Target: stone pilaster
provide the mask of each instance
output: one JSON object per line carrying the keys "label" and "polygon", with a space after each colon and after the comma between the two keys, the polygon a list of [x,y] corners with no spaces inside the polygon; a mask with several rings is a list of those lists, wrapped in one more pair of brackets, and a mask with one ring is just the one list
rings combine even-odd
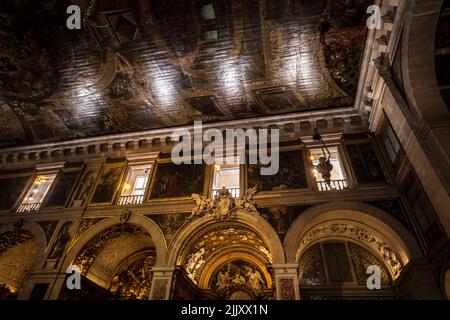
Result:
{"label": "stone pilaster", "polygon": [[169,300],[170,298],[173,278],[176,267],[174,266],[166,266],[164,267],[155,267],[152,269],[153,273],[153,277],[151,290],[150,295],[150,300]]}
{"label": "stone pilaster", "polygon": [[276,300],[300,300],[299,284],[298,273],[298,264],[279,264],[275,265],[271,265],[274,272],[276,292]]}

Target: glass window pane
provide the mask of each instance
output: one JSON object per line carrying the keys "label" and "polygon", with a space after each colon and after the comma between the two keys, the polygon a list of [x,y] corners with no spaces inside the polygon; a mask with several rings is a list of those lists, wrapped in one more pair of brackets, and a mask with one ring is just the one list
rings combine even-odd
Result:
{"label": "glass window pane", "polygon": [[215,165],[214,170],[213,193],[219,190],[223,187],[227,188],[231,193],[233,197],[239,196],[240,180],[240,172],[239,165],[227,165]]}
{"label": "glass window pane", "polygon": [[323,245],[324,252],[326,264],[328,272],[330,282],[335,283],[351,282],[353,279],[350,267],[346,250],[345,245],[341,243],[329,243]]}

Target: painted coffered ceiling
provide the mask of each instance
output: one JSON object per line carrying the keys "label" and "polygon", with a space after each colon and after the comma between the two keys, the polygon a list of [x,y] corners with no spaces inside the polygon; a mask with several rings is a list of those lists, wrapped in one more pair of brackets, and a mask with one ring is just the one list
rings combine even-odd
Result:
{"label": "painted coffered ceiling", "polygon": [[[313,110],[353,106],[360,66],[366,38],[365,13],[370,0],[218,0],[81,0],[75,1],[1,0],[0,10],[0,147],[66,140],[75,138],[191,124],[195,119],[209,122]],[[68,30],[66,26],[66,7],[75,3],[82,8],[82,30]]]}

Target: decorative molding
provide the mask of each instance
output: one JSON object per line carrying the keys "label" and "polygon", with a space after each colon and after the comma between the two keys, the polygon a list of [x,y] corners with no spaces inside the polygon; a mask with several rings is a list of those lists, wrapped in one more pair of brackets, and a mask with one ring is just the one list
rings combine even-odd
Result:
{"label": "decorative molding", "polygon": [[303,238],[300,243],[299,251],[301,252],[307,248],[312,243],[321,238],[334,236],[345,237],[353,239],[360,243],[362,243],[369,247],[375,252],[379,253],[385,263],[392,273],[395,280],[399,276],[403,266],[397,257],[396,253],[381,239],[380,239],[367,230],[361,227],[349,224],[337,223],[331,224],[315,228],[307,233]]}
{"label": "decorative molding", "polygon": [[[0,164],[4,166],[10,166],[14,167],[32,164],[67,161],[79,161],[88,158],[125,156],[132,157],[146,151],[150,156],[167,149],[166,141],[171,137],[174,128],[163,128],[165,129],[146,130],[142,131],[69,140],[52,143],[46,143],[0,149]],[[342,132],[347,133],[367,131],[369,123],[352,107],[333,110],[319,110],[306,113],[301,112],[280,116],[270,116],[240,120],[234,120],[203,124],[203,129],[216,128],[220,130],[239,128],[245,129],[260,128],[266,128],[269,126],[280,129],[280,139],[287,140],[295,137],[312,135],[316,123],[320,120],[325,125],[321,130],[322,134]],[[178,128],[193,132],[193,126],[183,126]],[[360,122],[350,121],[354,117],[361,118]],[[336,119],[341,119],[340,124],[336,126]],[[125,146],[134,146],[131,149]]]}
{"label": "decorative molding", "polygon": [[198,194],[192,194],[191,198],[196,201],[196,206],[192,209],[192,213],[189,219],[191,219],[196,216],[209,216],[218,220],[222,220],[233,217],[237,209],[242,209],[250,213],[259,214],[252,199],[254,195],[257,191],[256,187],[248,189],[242,197],[236,199],[232,197],[228,189],[227,190],[224,186],[213,199],[206,198]]}

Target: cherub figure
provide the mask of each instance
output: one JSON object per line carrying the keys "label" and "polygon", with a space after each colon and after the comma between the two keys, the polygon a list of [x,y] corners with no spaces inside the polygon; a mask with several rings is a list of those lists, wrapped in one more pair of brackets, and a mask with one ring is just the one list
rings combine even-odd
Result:
{"label": "cherub figure", "polygon": [[258,213],[253,201],[252,200],[253,196],[257,193],[257,190],[256,185],[255,187],[248,189],[240,198],[235,200],[235,204],[236,208],[238,208],[246,210],[250,212],[257,213]]}
{"label": "cherub figure", "polygon": [[210,210],[213,206],[213,200],[209,199],[206,198],[198,194],[192,194],[191,197],[196,203],[196,206],[192,209],[191,214],[188,219],[190,219],[197,215],[200,215],[205,213]]}

